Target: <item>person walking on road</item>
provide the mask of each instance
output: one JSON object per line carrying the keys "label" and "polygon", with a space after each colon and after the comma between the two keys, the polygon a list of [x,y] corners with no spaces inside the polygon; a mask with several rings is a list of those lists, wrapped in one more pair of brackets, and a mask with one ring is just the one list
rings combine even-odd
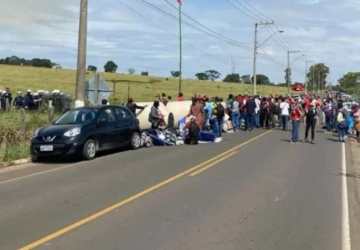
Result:
{"label": "person walking on road", "polygon": [[290,113],[290,106],[288,102],[283,98],[280,104],[280,108],[281,112],[280,111],[281,116],[281,120],[282,128],[285,132],[287,130],[289,117]]}
{"label": "person walking on road", "polygon": [[297,143],[299,140],[299,132],[302,115],[301,109],[299,103],[295,103],[292,108],[290,117],[292,122],[292,126],[291,141],[293,143]]}
{"label": "person walking on road", "polygon": [[337,116],[337,127],[339,139],[339,142],[345,142],[345,140],[347,128],[346,122],[347,112],[344,108],[341,108],[338,113]]}
{"label": "person walking on road", "polygon": [[311,143],[314,144],[315,136],[315,131],[318,118],[318,112],[316,107],[314,104],[310,104],[309,108],[305,110],[305,117],[306,121],[305,122],[306,126],[305,133],[305,142],[309,142],[308,138],[310,130],[311,128]]}

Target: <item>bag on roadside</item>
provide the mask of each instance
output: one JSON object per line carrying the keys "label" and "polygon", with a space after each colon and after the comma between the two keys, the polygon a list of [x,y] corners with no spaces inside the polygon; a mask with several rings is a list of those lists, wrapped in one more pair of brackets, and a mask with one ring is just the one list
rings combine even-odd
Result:
{"label": "bag on roadside", "polygon": [[199,141],[200,128],[198,126],[195,121],[196,120],[192,120],[190,126],[188,130],[188,134],[186,136],[185,140],[185,144],[192,145],[197,145]]}

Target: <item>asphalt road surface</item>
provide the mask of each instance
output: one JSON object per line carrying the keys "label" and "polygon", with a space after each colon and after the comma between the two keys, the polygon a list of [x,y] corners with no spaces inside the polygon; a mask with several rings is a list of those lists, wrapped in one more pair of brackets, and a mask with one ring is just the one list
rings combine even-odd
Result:
{"label": "asphalt road surface", "polygon": [[348,186],[344,172],[345,161],[342,145],[334,141],[334,137],[320,132],[315,145],[301,143],[293,145],[288,142],[289,134],[278,130],[270,131],[259,130],[251,133],[239,133],[226,135],[223,143],[169,148],[153,148],[136,151],[126,151],[105,155],[91,162],[39,164],[0,172],[0,249],[97,249],[146,250],[298,250],[343,250],[360,249],[350,245],[350,237],[357,234],[349,231],[352,221],[348,209],[358,209],[348,202]]}

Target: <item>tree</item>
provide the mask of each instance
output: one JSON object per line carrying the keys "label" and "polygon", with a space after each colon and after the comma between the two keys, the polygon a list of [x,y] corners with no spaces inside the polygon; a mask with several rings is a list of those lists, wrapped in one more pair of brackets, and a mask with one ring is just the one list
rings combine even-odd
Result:
{"label": "tree", "polygon": [[89,65],[87,71],[94,72],[98,71],[97,70],[97,67],[92,65]]}
{"label": "tree", "polygon": [[242,76],[241,77],[241,82],[245,83],[246,84],[251,84],[251,82],[252,84],[251,75],[244,75]]}
{"label": "tree", "polygon": [[31,60],[31,65],[35,67],[39,67],[52,68],[53,64],[49,59],[43,59],[35,58]]}
{"label": "tree", "polygon": [[104,66],[105,73],[106,72],[114,73],[116,72],[118,67],[117,64],[116,64],[112,61],[108,61]]}
{"label": "tree", "polygon": [[356,87],[360,87],[360,72],[347,72],[340,80],[339,78],[339,83],[342,88],[344,89],[348,89]]}
{"label": "tree", "polygon": [[226,82],[240,83],[241,82],[240,75],[238,74],[233,74],[235,73],[227,75],[223,81]]}
{"label": "tree", "polygon": [[12,57],[7,57],[3,59],[0,59],[0,64],[13,65],[23,65],[27,66],[42,67],[51,68],[56,64],[52,62],[52,61],[48,59],[44,59],[36,58],[29,60],[15,56],[10,56]]}
{"label": "tree", "polygon": [[[271,85],[271,82],[268,76],[262,74],[258,74],[256,78],[257,85]],[[253,77],[251,77],[251,82],[253,82]]]}
{"label": "tree", "polygon": [[217,72],[219,71],[213,70],[208,70],[204,72],[208,77],[209,80],[214,81],[220,78],[221,77],[221,73]]}
{"label": "tree", "polygon": [[196,76],[198,80],[209,80],[209,78],[207,74],[203,72],[200,72],[195,75]]}
{"label": "tree", "polygon": [[327,84],[326,80],[328,75],[330,72],[330,71],[329,67],[322,63],[320,63],[318,64],[312,65],[308,74],[307,73],[308,81],[308,90],[313,90],[311,91],[317,90],[321,90],[326,88],[326,84]]}
{"label": "tree", "polygon": [[131,75],[135,74],[136,70],[133,68],[129,68],[128,71],[129,74]]}
{"label": "tree", "polygon": [[175,78],[180,77],[180,73],[181,75],[180,71],[171,71],[170,74],[171,72],[171,76]]}

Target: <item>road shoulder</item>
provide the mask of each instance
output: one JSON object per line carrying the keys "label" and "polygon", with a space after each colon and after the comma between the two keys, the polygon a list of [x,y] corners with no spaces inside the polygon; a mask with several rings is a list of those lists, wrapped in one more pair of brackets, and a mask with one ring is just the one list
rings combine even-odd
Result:
{"label": "road shoulder", "polygon": [[347,177],[349,190],[349,195],[350,223],[351,231],[352,249],[360,249],[360,236],[358,232],[360,232],[360,143],[351,143],[349,146],[347,151],[348,161]]}

